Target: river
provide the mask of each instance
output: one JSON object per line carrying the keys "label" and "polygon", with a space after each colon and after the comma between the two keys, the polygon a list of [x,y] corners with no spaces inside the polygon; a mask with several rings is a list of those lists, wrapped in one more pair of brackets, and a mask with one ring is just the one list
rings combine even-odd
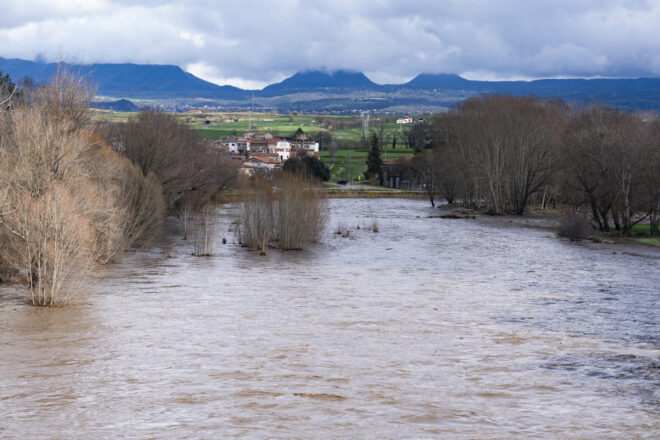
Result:
{"label": "river", "polygon": [[[221,219],[217,256],[207,258],[190,256],[190,245],[172,232],[152,251],[127,253],[121,263],[109,265],[89,283],[90,294],[78,305],[56,309],[32,307],[13,289],[0,290],[0,439],[178,438],[351,438],[374,439],[431,438],[474,439],[507,438],[592,439],[657,438],[660,427],[660,250],[651,247],[567,242],[545,229],[526,227],[500,219],[456,220],[429,218],[439,212],[423,200],[385,199],[330,199],[331,218],[322,243],[303,252],[271,250],[263,257],[235,245],[229,206],[219,208]],[[351,229],[351,238],[334,234],[338,224]],[[377,221],[378,233],[367,228]]]}

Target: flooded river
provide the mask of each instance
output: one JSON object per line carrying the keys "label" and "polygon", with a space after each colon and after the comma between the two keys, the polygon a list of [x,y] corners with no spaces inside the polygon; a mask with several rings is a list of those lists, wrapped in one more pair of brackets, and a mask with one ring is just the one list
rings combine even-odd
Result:
{"label": "flooded river", "polygon": [[[217,257],[193,258],[188,243],[171,234],[153,251],[131,253],[93,280],[94,293],[77,306],[51,310],[32,307],[6,288],[0,297],[0,439],[209,438],[345,438],[358,439],[446,438],[459,439],[521,438],[592,439],[657,438],[660,431],[660,251],[650,247],[566,242],[544,229],[523,227],[504,219],[451,220],[428,217],[439,213],[424,200],[367,200],[329,200],[332,216],[322,244],[303,252],[270,251],[264,258],[236,246],[229,220],[223,221]],[[351,238],[333,234],[337,223],[351,229]],[[368,229],[376,219],[379,233]]]}

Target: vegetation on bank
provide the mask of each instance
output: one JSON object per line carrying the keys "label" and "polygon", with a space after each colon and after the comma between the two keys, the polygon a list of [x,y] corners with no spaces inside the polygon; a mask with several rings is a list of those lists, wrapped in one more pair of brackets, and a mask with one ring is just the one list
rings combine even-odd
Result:
{"label": "vegetation on bank", "polygon": [[161,234],[164,216],[187,206],[194,213],[219,189],[229,184],[235,174],[235,167],[227,167],[223,157],[207,151],[198,135],[168,115],[151,112],[142,113],[127,124],[93,124],[88,109],[94,92],[88,83],[61,70],[52,83],[42,86],[22,89],[19,95],[6,76],[0,82],[0,252],[0,277],[12,276],[27,284],[34,305],[53,306],[69,303],[79,291],[85,278],[96,267],[115,260],[128,248],[149,245]]}
{"label": "vegetation on bank", "polygon": [[440,195],[450,202],[458,200],[465,206],[481,209],[492,214],[524,214],[530,205],[546,206],[559,204],[569,206],[574,214],[587,218],[596,231],[609,234],[611,228],[625,236],[636,235],[635,224],[649,223],[650,235],[657,236],[660,210],[660,120],[600,107],[572,110],[561,101],[496,95],[485,95],[467,100],[448,113],[436,116],[428,129],[428,146],[414,160],[410,171],[425,187],[430,199]]}
{"label": "vegetation on bank", "polygon": [[87,274],[97,265],[111,261],[128,247],[153,241],[160,230],[164,209],[160,183],[151,175],[145,175],[95,134],[90,124],[87,109],[94,92],[87,83],[60,71],[52,84],[22,91],[20,95],[8,97],[10,104],[0,115],[0,235],[0,266],[9,267],[30,286],[32,304],[51,306],[69,302]]}

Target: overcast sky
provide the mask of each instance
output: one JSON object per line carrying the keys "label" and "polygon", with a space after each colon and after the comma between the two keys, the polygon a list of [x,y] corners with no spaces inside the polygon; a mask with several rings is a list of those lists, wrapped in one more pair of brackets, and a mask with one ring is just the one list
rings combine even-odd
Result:
{"label": "overcast sky", "polygon": [[0,0],[0,57],[55,61],[60,54],[70,62],[122,62],[176,64],[196,75],[219,84],[230,84],[245,88],[259,88],[305,69],[325,67],[331,69],[343,68],[362,71],[378,83],[402,83],[422,72],[457,73],[472,79],[527,79],[545,77],[621,77],[660,76],[660,0],[348,0],[193,0]]}

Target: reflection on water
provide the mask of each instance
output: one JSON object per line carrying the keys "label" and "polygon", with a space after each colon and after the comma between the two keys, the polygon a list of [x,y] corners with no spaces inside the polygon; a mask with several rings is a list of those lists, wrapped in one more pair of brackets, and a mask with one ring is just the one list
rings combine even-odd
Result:
{"label": "reflection on water", "polygon": [[[517,227],[495,220],[446,220],[428,217],[436,212],[421,200],[347,200],[331,200],[332,218],[323,244],[304,252],[270,252],[264,258],[236,246],[228,217],[222,223],[228,242],[213,258],[192,258],[188,244],[171,235],[158,250],[128,254],[122,263],[107,268],[94,282],[94,294],[80,306],[49,310],[31,307],[9,291],[0,300],[0,438],[317,438],[655,438],[660,427],[660,326],[658,300],[660,253],[652,248],[621,249],[605,245],[565,243],[546,230]],[[351,239],[332,234],[337,223],[354,228]],[[378,219],[379,234],[363,228]]]}

